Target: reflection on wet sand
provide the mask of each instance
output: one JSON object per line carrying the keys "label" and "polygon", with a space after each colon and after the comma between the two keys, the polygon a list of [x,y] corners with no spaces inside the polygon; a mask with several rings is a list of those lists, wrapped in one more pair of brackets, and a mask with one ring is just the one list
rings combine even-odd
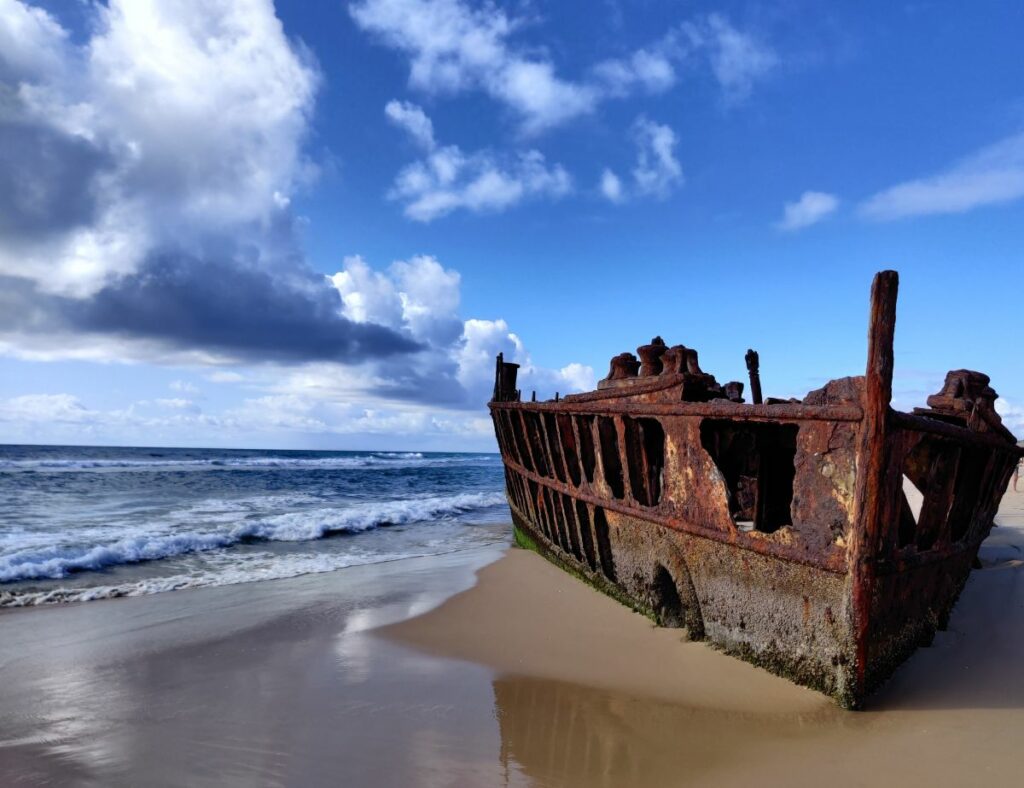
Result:
{"label": "reflection on wet sand", "polygon": [[[502,762],[508,774],[522,773],[533,785],[584,786],[591,788],[678,784],[706,778],[736,758],[741,748],[745,757],[771,737],[815,737],[824,714],[791,715],[781,718],[688,709],[675,704],[634,697],[553,680],[509,677],[494,680],[495,713],[500,729]],[[824,715],[836,722],[836,715],[826,708]]]}

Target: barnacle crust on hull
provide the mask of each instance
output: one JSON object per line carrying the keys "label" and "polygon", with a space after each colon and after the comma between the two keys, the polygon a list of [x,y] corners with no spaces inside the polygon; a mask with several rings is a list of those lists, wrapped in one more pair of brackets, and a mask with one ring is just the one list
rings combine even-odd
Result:
{"label": "barnacle crust on hull", "polygon": [[611,359],[608,376],[592,391],[545,402],[524,402],[516,386],[517,366],[498,356],[491,412],[505,468],[506,488],[518,541],[665,626],[686,627],[690,636],[834,697],[842,705],[854,709],[917,648],[945,626],[1022,451],[994,409],[995,393],[987,376],[970,370],[950,371],[942,390],[910,414],[894,410],[890,405],[898,275],[887,270],[876,275],[871,292],[867,366],[864,376],[836,379],[798,401],[762,396],[759,354],[748,349],[745,359],[753,402],[745,402],[743,382],[720,383],[701,368],[697,351],[684,345],[668,345],[661,337]]}

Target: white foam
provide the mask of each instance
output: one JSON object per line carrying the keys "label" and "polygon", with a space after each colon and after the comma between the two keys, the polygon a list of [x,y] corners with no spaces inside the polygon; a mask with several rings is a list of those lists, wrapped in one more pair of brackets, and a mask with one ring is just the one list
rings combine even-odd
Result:
{"label": "white foam", "polygon": [[[364,531],[379,526],[448,519],[473,511],[502,505],[506,501],[502,493],[490,492],[361,503],[342,507],[311,508],[239,522],[239,509],[204,516],[203,530],[182,533],[176,530],[188,526],[189,517],[182,517],[159,526],[163,530],[111,539],[116,530],[105,526],[91,531],[92,542],[83,532],[75,532],[75,538],[84,541],[74,544],[61,542],[45,546],[23,547],[0,556],[0,582],[63,578],[74,571],[97,570],[112,566],[166,558],[228,547],[243,542],[264,540],[289,542],[314,540],[333,533]],[[167,533],[166,528],[174,528],[177,532]],[[100,538],[110,539],[101,543],[95,543]]]}
{"label": "white foam", "polygon": [[222,566],[213,566],[204,571],[153,578],[119,584],[87,587],[60,587],[43,591],[17,592],[0,591],[0,607],[23,607],[141,596],[183,589],[224,586],[266,580],[283,579],[302,575],[328,572],[352,566],[380,563],[421,556],[430,553],[317,554],[273,555],[266,553],[253,553],[242,558],[238,556]]}
{"label": "white foam", "polygon": [[452,496],[422,498],[369,503],[343,508],[332,507],[287,513],[266,518],[257,522],[239,525],[232,531],[239,539],[258,538],[279,541],[302,541],[316,539],[330,533],[357,532],[383,525],[394,525],[445,518],[478,509],[501,505],[506,501],[503,493],[465,493]]}
{"label": "white foam", "polygon": [[374,452],[373,455],[377,457],[387,458],[408,459],[423,459],[424,455],[419,452]]}

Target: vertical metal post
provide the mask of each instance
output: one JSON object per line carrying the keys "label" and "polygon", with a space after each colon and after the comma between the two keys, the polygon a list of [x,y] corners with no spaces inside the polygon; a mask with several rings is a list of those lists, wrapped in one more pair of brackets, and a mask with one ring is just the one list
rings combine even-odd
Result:
{"label": "vertical metal post", "polygon": [[898,288],[898,274],[894,271],[884,271],[876,274],[872,285],[865,387],[857,456],[857,476],[854,501],[854,530],[850,544],[849,563],[852,579],[852,612],[856,647],[855,682],[854,691],[858,699],[866,692],[870,616],[874,581],[874,563],[877,556],[880,530],[887,512],[884,500],[884,483],[889,457],[889,429],[894,357],[893,346]]}

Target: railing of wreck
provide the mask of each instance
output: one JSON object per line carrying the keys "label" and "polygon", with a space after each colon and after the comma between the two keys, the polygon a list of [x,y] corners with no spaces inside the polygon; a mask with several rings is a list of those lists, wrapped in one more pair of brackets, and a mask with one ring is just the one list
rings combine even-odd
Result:
{"label": "railing of wreck", "polygon": [[[595,528],[583,528],[584,515],[592,524],[608,510],[780,559],[840,573],[847,571],[845,546],[838,544],[812,549],[806,544],[768,534],[741,531],[727,514],[712,526],[697,518],[685,516],[679,502],[661,494],[663,466],[652,470],[648,451],[642,450],[647,430],[661,431],[666,451],[679,451],[682,444],[671,437],[681,422],[698,428],[705,419],[727,419],[732,422],[762,422],[823,427],[845,423],[855,428],[863,414],[857,405],[815,406],[797,404],[745,405],[724,401],[705,403],[626,403],[600,400],[585,402],[494,402],[490,405],[506,470],[509,496],[514,506],[568,553],[581,557],[586,543],[600,540]],[[612,489],[607,478],[621,478],[621,489]],[[602,435],[602,425],[614,425]],[[730,527],[720,527],[722,519],[728,520]],[[698,441],[695,451],[704,452]]]}
{"label": "railing of wreck", "polygon": [[[880,531],[875,563],[879,574],[898,572],[953,558],[975,547],[986,536],[995,516],[1002,495],[1020,455],[1018,448],[992,432],[981,432],[923,416],[894,411],[890,415],[889,457],[881,494],[884,504],[882,516],[890,526]],[[905,493],[904,486],[908,481],[922,496],[920,508],[915,511]]]}

